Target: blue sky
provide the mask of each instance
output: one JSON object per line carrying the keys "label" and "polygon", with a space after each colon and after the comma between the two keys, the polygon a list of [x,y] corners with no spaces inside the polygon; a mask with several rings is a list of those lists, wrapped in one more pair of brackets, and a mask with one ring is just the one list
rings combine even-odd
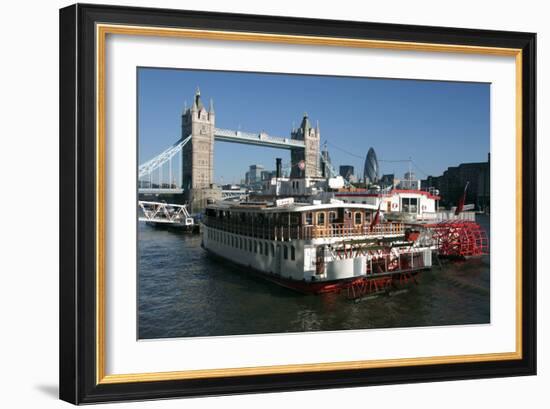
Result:
{"label": "blue sky", "polygon": [[[298,126],[305,111],[314,123],[319,120],[322,144],[326,141],[335,169],[340,165],[354,165],[356,174],[362,173],[364,158],[370,146],[374,148],[380,161],[381,173],[394,173],[401,178],[409,165],[405,162],[383,162],[413,158],[413,169],[420,178],[430,175],[440,175],[447,167],[466,162],[486,161],[490,143],[490,84],[451,82],[317,76],[144,68],[138,70],[138,100],[139,162],[142,163],[164,150],[180,137],[181,113],[185,103],[191,104],[196,87],[200,87],[203,101],[207,107],[211,97],[214,101],[217,127],[256,132],[264,131],[275,136],[289,136],[293,123]],[[274,169],[275,157],[282,157],[284,162],[289,162],[290,151],[223,142],[215,142],[215,181],[226,183],[241,181],[250,164],[262,164],[268,169]]]}

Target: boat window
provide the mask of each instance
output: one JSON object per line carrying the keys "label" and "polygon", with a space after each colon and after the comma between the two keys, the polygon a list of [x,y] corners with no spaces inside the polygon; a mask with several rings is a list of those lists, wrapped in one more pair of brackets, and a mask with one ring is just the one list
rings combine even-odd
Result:
{"label": "boat window", "polygon": [[329,214],[329,221],[330,223],[334,223],[337,217],[337,216],[336,212],[332,211],[330,211]]}
{"label": "boat window", "polygon": [[355,212],[355,224],[358,225],[362,224],[362,213],[360,212]]}
{"label": "boat window", "polygon": [[262,242],[260,242],[258,243],[259,249],[259,253],[262,254],[263,254],[263,246]]}
{"label": "boat window", "polygon": [[252,240],[250,239],[248,239],[248,243],[249,251],[252,252]]}
{"label": "boat window", "polygon": [[268,243],[265,243],[265,248],[264,246],[265,250],[265,256],[268,256],[268,251],[269,251],[268,247]]}
{"label": "boat window", "polygon": [[274,244],[271,244],[271,256],[274,257],[275,253],[275,251]]}
{"label": "boat window", "polygon": [[307,225],[311,225],[312,223],[312,212],[307,212],[305,215],[305,224]]}
{"label": "boat window", "polygon": [[403,212],[408,212],[409,210],[409,198],[401,198],[401,208]]}
{"label": "boat window", "polygon": [[284,259],[286,259],[284,260],[288,259],[288,248],[285,244],[285,246],[283,246]]}
{"label": "boat window", "polygon": [[410,201],[410,212],[413,213],[417,213],[418,211],[418,199],[416,198],[411,198]]}
{"label": "boat window", "polygon": [[258,248],[258,244],[254,239],[254,253],[257,253]]}
{"label": "boat window", "polygon": [[317,224],[320,225],[325,225],[325,213],[323,212],[321,212],[317,214]]}
{"label": "boat window", "polygon": [[416,198],[411,198],[403,197],[401,200],[401,206],[403,210],[403,212],[413,213],[417,213],[418,207],[418,199]]}
{"label": "boat window", "polygon": [[291,246],[291,260],[295,260],[295,247],[293,246]]}

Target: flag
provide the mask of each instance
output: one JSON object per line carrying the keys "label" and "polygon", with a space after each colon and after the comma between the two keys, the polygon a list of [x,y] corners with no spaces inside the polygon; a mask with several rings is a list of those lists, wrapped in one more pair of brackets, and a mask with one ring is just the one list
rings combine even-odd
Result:
{"label": "flag", "polygon": [[382,200],[380,200],[378,208],[376,213],[370,225],[370,228],[371,230],[379,223],[380,219],[380,209],[382,202]]}
{"label": "flag", "polygon": [[459,200],[456,208],[455,215],[458,216],[462,211],[464,207],[466,199],[467,188],[469,184],[469,182],[467,182],[464,189],[463,195]]}

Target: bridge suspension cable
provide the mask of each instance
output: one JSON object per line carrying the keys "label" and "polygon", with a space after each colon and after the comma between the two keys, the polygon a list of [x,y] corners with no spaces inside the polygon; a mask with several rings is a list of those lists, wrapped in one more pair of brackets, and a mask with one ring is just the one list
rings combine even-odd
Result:
{"label": "bridge suspension cable", "polygon": [[[320,152],[319,154],[320,160],[322,165],[326,166],[326,170],[328,171],[328,177],[333,178],[339,176],[339,172],[337,172],[330,162],[326,161],[325,162],[325,157]],[[345,186],[351,186],[350,182],[346,179],[344,179],[344,182]]]}
{"label": "bridge suspension cable", "polygon": [[[412,165],[426,177],[429,175],[411,158],[408,159],[378,159],[378,162],[389,163],[409,163],[409,165]],[[364,160],[364,157],[348,151],[326,140],[325,143],[326,143],[348,155],[360,159]]]}
{"label": "bridge suspension cable", "polygon": [[169,148],[164,151],[150,160],[139,166],[139,170],[138,174],[140,178],[150,175],[156,170],[169,161],[188,143],[191,138],[191,134],[187,138],[181,139]]}

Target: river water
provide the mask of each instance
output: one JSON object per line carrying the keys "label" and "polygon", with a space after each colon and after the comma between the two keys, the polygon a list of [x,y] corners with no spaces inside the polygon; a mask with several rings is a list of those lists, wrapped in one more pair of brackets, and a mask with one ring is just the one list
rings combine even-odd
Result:
{"label": "river water", "polygon": [[[444,263],[442,267],[422,272],[417,284],[408,286],[406,292],[393,296],[383,296],[358,302],[353,302],[338,294],[316,295],[303,295],[250,275],[241,270],[209,257],[200,246],[201,236],[157,229],[139,222],[138,247],[138,330],[140,339],[277,333],[292,332],[475,324],[490,323],[490,269],[488,256],[462,262]],[[488,217],[482,217],[477,220],[489,232]]]}

